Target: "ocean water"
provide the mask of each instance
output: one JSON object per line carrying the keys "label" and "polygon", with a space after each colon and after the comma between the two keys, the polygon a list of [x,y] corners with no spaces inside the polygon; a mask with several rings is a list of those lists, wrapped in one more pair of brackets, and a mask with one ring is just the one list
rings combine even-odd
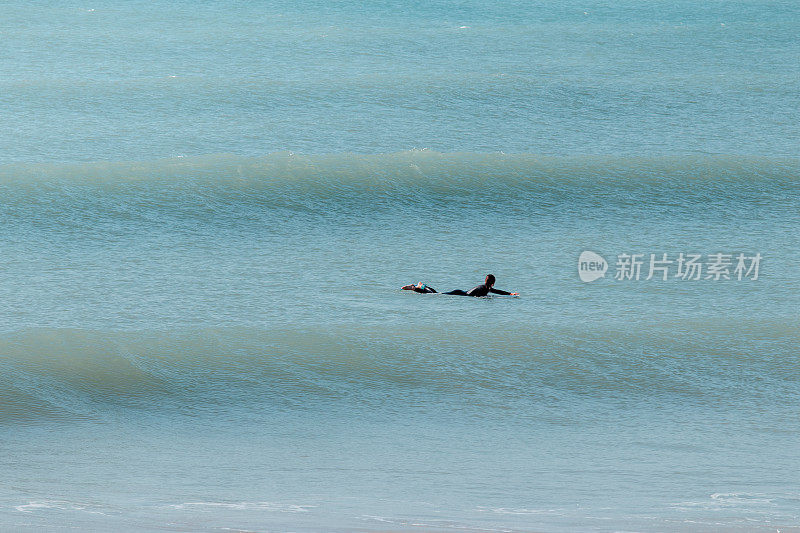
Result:
{"label": "ocean water", "polygon": [[[4,531],[767,531],[800,531],[800,249],[800,6],[794,2],[754,0],[695,2],[295,2],[4,2],[0,24],[0,528]],[[423,281],[440,291],[477,286],[490,271],[514,297],[467,298],[400,291],[402,284]],[[608,262],[604,278],[581,282],[578,257],[590,250]],[[698,280],[677,277],[680,256],[700,255],[704,271]],[[616,279],[633,253],[643,261],[638,279]],[[713,275],[714,254],[727,256],[725,275]],[[665,255],[669,278],[649,268]],[[739,255],[759,270],[736,270]]]}

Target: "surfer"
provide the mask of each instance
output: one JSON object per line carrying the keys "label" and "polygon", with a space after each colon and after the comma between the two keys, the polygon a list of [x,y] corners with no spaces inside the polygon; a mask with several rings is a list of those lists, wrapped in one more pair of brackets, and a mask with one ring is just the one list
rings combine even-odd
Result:
{"label": "surfer", "polygon": [[[519,295],[519,293],[513,292],[509,292],[493,288],[495,281],[495,276],[489,273],[485,279],[484,283],[473,288],[468,291],[464,291],[459,289],[443,293],[447,295],[458,295],[478,297],[486,296],[490,293],[502,295]],[[403,290],[412,290],[419,293],[436,293],[438,292],[420,281],[419,283],[406,285],[400,288]]]}

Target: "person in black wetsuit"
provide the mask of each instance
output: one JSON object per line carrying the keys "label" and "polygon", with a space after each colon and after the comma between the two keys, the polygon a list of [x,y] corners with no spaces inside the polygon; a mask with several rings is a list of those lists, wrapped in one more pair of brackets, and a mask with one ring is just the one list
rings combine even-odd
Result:
{"label": "person in black wetsuit", "polygon": [[[495,282],[495,275],[488,274],[485,279],[484,283],[469,290],[465,291],[458,289],[443,293],[447,295],[458,295],[478,297],[486,296],[490,293],[505,295],[518,295],[518,293],[504,291],[492,288]],[[410,284],[400,288],[403,290],[412,290],[421,293],[434,293],[438,292],[420,281],[417,285]]]}

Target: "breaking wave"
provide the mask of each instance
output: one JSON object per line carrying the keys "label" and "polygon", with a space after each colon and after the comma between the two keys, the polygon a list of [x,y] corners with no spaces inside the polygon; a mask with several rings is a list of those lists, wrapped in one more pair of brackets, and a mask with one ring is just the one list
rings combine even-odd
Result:
{"label": "breaking wave", "polygon": [[[758,402],[777,393],[798,400],[798,358],[786,357],[800,341],[796,322],[782,319],[744,325],[732,323],[697,325],[690,322],[631,331],[620,325],[605,325],[601,328],[515,328],[494,332],[492,339],[471,339],[461,328],[432,332],[422,337],[407,336],[391,327],[335,328],[223,328],[187,331],[111,331],[60,329],[33,329],[1,334],[0,346],[0,422],[42,419],[90,419],[106,417],[114,408],[156,410],[195,415],[247,406],[296,409],[347,402],[370,404],[429,402],[441,398],[465,408],[509,407],[530,402],[534,404],[603,397],[624,401],[696,402],[713,404]],[[685,333],[676,337],[675,327]]]}

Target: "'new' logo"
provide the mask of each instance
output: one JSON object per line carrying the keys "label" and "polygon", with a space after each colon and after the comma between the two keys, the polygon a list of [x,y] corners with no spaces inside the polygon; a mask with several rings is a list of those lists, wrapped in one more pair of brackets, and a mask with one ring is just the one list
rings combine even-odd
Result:
{"label": "'new' logo", "polygon": [[589,250],[581,252],[578,262],[578,271],[580,279],[585,282],[590,282],[603,277],[608,268],[608,264],[603,257]]}

